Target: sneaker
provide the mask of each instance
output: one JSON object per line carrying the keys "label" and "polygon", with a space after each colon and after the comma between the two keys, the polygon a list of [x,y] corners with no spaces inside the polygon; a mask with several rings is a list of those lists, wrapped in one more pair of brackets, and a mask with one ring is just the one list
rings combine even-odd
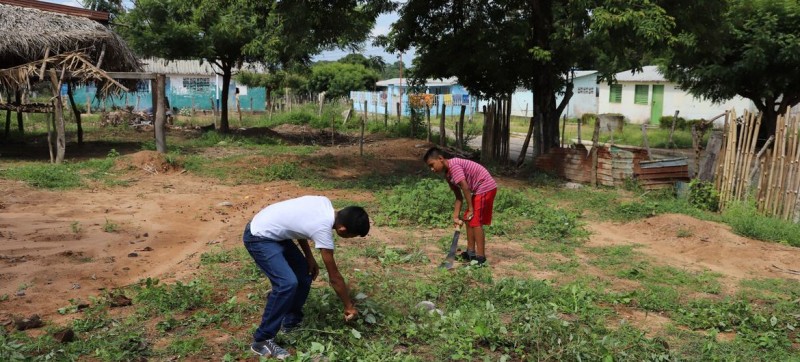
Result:
{"label": "sneaker", "polygon": [[475,260],[477,262],[476,265],[481,266],[483,266],[486,262],[486,257],[484,256],[477,256],[472,260]]}
{"label": "sneaker", "polygon": [[475,256],[471,256],[467,251],[462,251],[458,256],[459,259],[463,261],[468,261],[475,260]]}
{"label": "sneaker", "polygon": [[290,353],[275,343],[273,339],[269,339],[264,341],[259,342],[255,342],[251,344],[251,350],[260,356],[271,357],[281,360],[290,357]]}

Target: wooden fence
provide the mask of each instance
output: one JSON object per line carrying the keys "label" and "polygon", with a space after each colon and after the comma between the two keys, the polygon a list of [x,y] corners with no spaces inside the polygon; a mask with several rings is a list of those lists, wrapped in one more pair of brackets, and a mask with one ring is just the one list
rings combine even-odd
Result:
{"label": "wooden fence", "polygon": [[797,195],[800,190],[800,124],[800,114],[792,115],[788,113],[779,117],[776,126],[776,133],[759,146],[758,134],[761,123],[761,116],[745,111],[743,116],[738,118],[733,110],[726,116],[722,150],[716,164],[716,180],[715,185],[720,195],[720,208],[723,209],[735,200],[746,200],[753,195],[757,203],[758,210],[768,215],[796,222],[800,221],[800,200]]}

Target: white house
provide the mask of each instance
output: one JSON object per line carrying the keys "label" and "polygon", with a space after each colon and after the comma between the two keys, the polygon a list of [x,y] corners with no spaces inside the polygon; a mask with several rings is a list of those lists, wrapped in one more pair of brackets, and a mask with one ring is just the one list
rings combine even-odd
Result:
{"label": "white house", "polygon": [[624,115],[630,122],[639,124],[647,122],[653,125],[657,125],[662,117],[674,115],[675,111],[679,111],[679,116],[688,119],[708,119],[734,108],[740,114],[745,109],[754,110],[754,106],[750,100],[737,96],[725,102],[717,103],[695,96],[681,89],[676,83],[670,82],[663,76],[656,66],[645,66],[642,72],[634,73],[627,71],[616,73],[616,84],[601,84],[599,88],[598,113],[616,113]]}

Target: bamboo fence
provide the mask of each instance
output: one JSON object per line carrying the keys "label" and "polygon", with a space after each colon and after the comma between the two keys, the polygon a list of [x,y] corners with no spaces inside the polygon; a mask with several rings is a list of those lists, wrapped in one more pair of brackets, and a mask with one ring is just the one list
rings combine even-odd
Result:
{"label": "bamboo fence", "polygon": [[743,201],[752,196],[755,200],[759,211],[767,215],[796,222],[800,221],[800,199],[797,194],[800,190],[800,126],[800,115],[787,113],[778,117],[775,135],[764,142],[757,154],[758,134],[761,124],[761,116],[745,111],[743,116],[737,117],[733,110],[726,115],[722,151],[717,161],[715,185],[720,195],[720,208],[723,209],[734,201]]}

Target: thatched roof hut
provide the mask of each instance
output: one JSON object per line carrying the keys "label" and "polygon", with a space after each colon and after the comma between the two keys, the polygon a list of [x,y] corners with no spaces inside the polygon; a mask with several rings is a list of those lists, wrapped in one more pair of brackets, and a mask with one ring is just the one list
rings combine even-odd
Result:
{"label": "thatched roof hut", "polygon": [[103,24],[85,17],[70,15],[24,7],[4,4],[0,0],[0,69],[5,69],[40,60],[46,56],[78,51],[83,53],[96,65],[103,53],[101,68],[106,71],[129,72],[141,70],[140,65],[132,51],[120,37]]}

